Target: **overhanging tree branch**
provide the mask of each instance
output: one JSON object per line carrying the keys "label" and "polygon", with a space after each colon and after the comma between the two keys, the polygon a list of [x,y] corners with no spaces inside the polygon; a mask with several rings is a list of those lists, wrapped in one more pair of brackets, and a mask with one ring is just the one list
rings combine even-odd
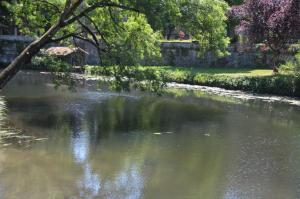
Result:
{"label": "overhanging tree branch", "polygon": [[98,54],[99,58],[101,58],[101,45],[99,41],[98,40],[97,36],[89,27],[84,24],[79,20],[78,19],[78,23],[92,36],[94,42],[91,42],[95,44],[92,44],[96,47]]}
{"label": "overhanging tree branch", "polygon": [[74,11],[80,6],[83,1],[84,0],[77,0],[74,2],[71,1],[73,0],[67,0],[65,6],[64,10],[61,16],[61,18],[62,22],[63,22],[68,19],[72,14],[73,16]]}
{"label": "overhanging tree branch", "polygon": [[139,10],[135,8],[124,5],[111,2],[98,2],[85,9],[77,15],[69,19],[64,22],[67,26],[68,25],[76,21],[81,18],[85,15],[93,11],[98,8],[105,7],[113,7],[122,9],[126,10],[130,10],[135,12],[139,12]]}
{"label": "overhanging tree branch", "polygon": [[73,37],[82,33],[83,32],[78,32],[76,33],[70,33],[61,37],[52,39],[50,39],[48,43],[59,42],[68,38]]}
{"label": "overhanging tree branch", "polygon": [[59,13],[61,12],[61,9],[56,5],[46,0],[37,0],[37,1],[48,5],[55,9],[56,12]]}
{"label": "overhanging tree branch", "polygon": [[104,41],[105,45],[109,47],[110,46],[108,41],[106,39],[104,35],[100,30],[100,29],[96,23],[90,16],[86,15],[83,16],[90,21],[93,25],[96,31],[98,32],[96,33],[100,35],[102,40]]}
{"label": "overhanging tree branch", "polygon": [[119,27],[124,30],[124,28],[118,24],[116,20],[113,15],[111,8],[110,6],[108,9],[110,17],[114,25],[116,31],[118,31],[118,27]]}
{"label": "overhanging tree branch", "polygon": [[52,41],[65,39],[69,37],[80,37],[75,34],[69,34],[64,36],[60,38],[51,39],[56,35],[58,31],[67,26],[77,21],[94,10],[98,8],[108,7],[112,7],[138,12],[140,11],[135,8],[109,1],[100,1],[93,4],[87,8],[84,9],[76,15],[74,13],[83,2],[83,0],[66,0],[64,8],[57,22],[52,25],[41,37],[37,39],[29,45],[22,51],[20,55],[15,58],[12,63],[9,64],[5,69],[1,71],[0,76],[0,88],[2,88],[6,85],[9,80],[13,78],[15,74],[19,71],[23,64],[24,64],[31,60],[32,57],[38,53],[38,51],[48,43]]}

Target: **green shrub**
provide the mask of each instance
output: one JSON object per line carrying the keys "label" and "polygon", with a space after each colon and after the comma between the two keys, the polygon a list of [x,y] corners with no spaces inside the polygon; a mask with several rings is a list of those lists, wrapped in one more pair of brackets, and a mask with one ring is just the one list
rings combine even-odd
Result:
{"label": "green shrub", "polygon": [[[126,67],[130,72],[130,78],[136,78],[140,80],[149,78],[150,79],[162,80],[168,82],[172,82],[196,85],[201,85],[205,86],[218,87],[226,89],[236,90],[240,90],[263,94],[272,94],[276,95],[289,96],[300,97],[300,75],[294,74],[279,74],[267,76],[238,76],[222,75],[218,75],[207,73],[199,73],[192,70],[169,69],[165,69],[162,67],[157,67],[157,69],[152,71],[150,76],[141,75],[147,71],[147,67]],[[103,67],[87,66],[86,69],[87,74],[99,76],[113,76],[113,67]]]}
{"label": "green shrub", "polygon": [[150,68],[146,68],[137,66],[85,66],[85,74],[95,76],[113,77],[115,81],[109,81],[110,87],[115,90],[120,91],[126,91],[132,88],[137,88],[141,90],[146,90],[155,92],[160,94],[165,86],[165,82],[167,82],[166,77],[156,70]]}
{"label": "green shrub", "polygon": [[292,60],[288,60],[285,64],[281,65],[280,68],[281,72],[288,74],[293,73],[298,73],[299,75],[300,71],[300,50],[299,52],[295,54],[295,56]]}
{"label": "green shrub", "polygon": [[55,56],[47,55],[41,55],[39,56],[35,56],[32,60],[31,64],[26,66],[26,69],[43,70],[44,70],[48,71],[52,73],[52,79],[55,86],[56,87],[58,87],[62,85],[66,85],[69,86],[69,89],[74,90],[75,88],[75,80],[71,74],[72,70],[72,65],[66,62]]}
{"label": "green shrub", "polygon": [[37,55],[39,56],[35,56],[32,60],[30,66],[27,66],[27,68],[35,69],[39,69],[44,70],[56,72],[63,72],[70,71],[72,68],[71,64],[68,63],[55,56],[47,55]]}

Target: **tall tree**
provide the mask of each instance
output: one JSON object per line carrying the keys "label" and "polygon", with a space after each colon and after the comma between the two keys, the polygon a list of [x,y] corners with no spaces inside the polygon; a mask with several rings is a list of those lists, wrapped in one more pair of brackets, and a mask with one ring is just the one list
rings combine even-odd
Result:
{"label": "tall tree", "polygon": [[192,35],[193,39],[198,40],[202,47],[202,51],[206,51],[210,50],[219,55],[224,55],[225,49],[230,40],[226,36],[226,21],[227,19],[226,14],[228,9],[228,5],[225,1],[213,0],[180,0],[182,1],[174,0],[147,0],[145,1],[139,1],[139,5],[146,8],[144,11],[148,20],[152,27],[156,30],[162,31],[163,35],[168,39],[170,39],[171,33],[177,28],[181,29]]}
{"label": "tall tree", "polygon": [[180,10],[181,16],[178,20],[178,26],[181,27],[192,35],[194,39],[198,41],[201,47],[200,52],[203,54],[208,51],[214,52],[218,56],[224,56],[226,53],[226,49],[230,41],[228,37],[227,38],[226,25],[227,18],[226,15],[228,7],[227,2],[216,0],[183,0],[180,6]]}
{"label": "tall tree", "polygon": [[246,35],[251,43],[255,44],[258,43],[264,43],[272,51],[273,55],[273,61],[274,63],[273,67],[276,72],[279,59],[278,58],[281,53],[286,50],[289,44],[294,42],[300,39],[300,0],[246,0],[244,4],[237,6],[232,7],[231,11],[231,15],[241,21],[236,30],[237,33]]}
{"label": "tall tree", "polygon": [[[135,57],[142,57],[157,51],[157,38],[151,27],[148,23],[150,19],[147,15],[147,10],[153,6],[157,6],[157,0],[143,0],[139,1],[121,0],[21,0],[17,0],[8,7],[14,14],[14,20],[21,29],[24,34],[28,34],[37,38],[7,67],[0,74],[0,89],[20,70],[21,66],[30,61],[33,56],[42,48],[46,45],[52,42],[60,42],[72,38],[81,39],[89,42],[96,46],[100,52],[106,52],[107,57],[114,55],[123,55],[129,59],[124,62],[130,61],[135,62]],[[226,3],[218,0],[207,0],[203,1],[195,0],[191,1],[192,4],[185,3],[185,7],[178,7],[178,4],[171,4],[173,0],[160,0],[166,4],[170,4],[167,11],[171,13],[170,16],[176,15],[178,9],[184,9],[185,12],[180,12],[185,18],[185,20],[190,20],[189,25],[194,32],[202,47],[206,50],[213,49],[216,53],[221,54],[225,52],[228,41],[226,37],[225,29],[226,25],[225,20]],[[199,10],[192,9],[192,6],[199,4]],[[177,18],[173,17],[170,19],[174,24]],[[189,13],[196,12],[199,14],[192,15]],[[154,20],[160,21],[164,18],[158,18]],[[122,60],[120,59],[115,61],[117,64]],[[146,13],[147,21],[143,13]],[[149,23],[154,27],[154,23]]]}

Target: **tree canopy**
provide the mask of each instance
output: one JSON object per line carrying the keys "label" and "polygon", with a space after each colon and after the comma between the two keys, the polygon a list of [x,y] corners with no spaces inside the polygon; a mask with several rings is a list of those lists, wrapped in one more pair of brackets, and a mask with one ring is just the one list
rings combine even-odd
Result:
{"label": "tree canopy", "polygon": [[226,35],[226,13],[228,8],[226,2],[219,0],[141,0],[137,1],[121,0],[18,0],[8,4],[8,8],[14,15],[14,20],[22,33],[28,35],[34,36],[38,39],[26,48],[21,55],[5,70],[0,75],[0,81],[12,70],[17,72],[22,64],[29,61],[42,47],[52,42],[61,42],[65,41],[70,42],[70,38],[80,39],[90,42],[98,48],[99,54],[103,59],[116,64],[135,64],[145,57],[159,54],[159,43],[160,33],[165,31],[165,27],[170,26],[177,26],[184,29],[193,35],[193,39],[198,41],[203,52],[210,51],[214,52],[218,55],[224,55],[229,41]]}
{"label": "tree canopy", "polygon": [[162,32],[164,37],[169,38],[170,34],[177,28],[183,30],[191,35],[193,39],[199,42],[203,52],[210,50],[221,56],[226,52],[226,48],[229,43],[226,32],[226,25],[228,5],[225,1],[213,0],[180,0],[182,1],[174,0],[150,0],[146,1],[139,1],[138,5],[144,8],[144,12],[151,26],[154,30]]}
{"label": "tree canopy", "polygon": [[[226,48],[229,43],[229,40],[226,35],[226,14],[228,7],[226,2],[217,0],[184,0],[180,1],[176,0],[143,0],[134,2],[130,1],[122,1],[122,5],[126,5],[137,10],[139,14],[133,18],[132,13],[137,14],[132,10],[125,12],[118,7],[104,7],[98,8],[83,16],[81,21],[75,21],[57,33],[60,36],[72,33],[79,35],[75,30],[84,29],[83,32],[90,36],[90,32],[85,29],[88,28],[97,34],[98,38],[102,41],[107,37],[110,42],[114,43],[118,40],[118,44],[125,37],[121,34],[126,34],[126,31],[132,29],[128,25],[126,19],[139,19],[137,21],[141,27],[149,23],[147,31],[139,32],[145,35],[141,37],[150,38],[153,32],[157,32],[155,38],[161,32],[164,36],[177,27],[184,30],[193,36],[193,39],[199,41],[203,51],[212,51],[221,56],[226,52]],[[38,0],[29,1],[23,0],[22,3],[13,4],[11,8],[14,14],[15,20],[19,27],[21,27],[21,31],[25,34],[38,36],[44,33],[59,17],[64,5],[64,0],[52,0],[48,1]],[[94,1],[84,1],[78,10],[89,7]],[[100,30],[105,33],[101,37],[95,29]],[[145,18],[142,24],[140,18]],[[128,46],[121,50],[128,50]],[[148,41],[151,42],[151,40],[142,40],[146,42],[142,46]],[[130,39],[135,40],[135,37],[130,37]],[[86,27],[82,28],[82,22]],[[121,36],[116,34],[120,32]],[[96,29],[95,25],[99,26]]]}

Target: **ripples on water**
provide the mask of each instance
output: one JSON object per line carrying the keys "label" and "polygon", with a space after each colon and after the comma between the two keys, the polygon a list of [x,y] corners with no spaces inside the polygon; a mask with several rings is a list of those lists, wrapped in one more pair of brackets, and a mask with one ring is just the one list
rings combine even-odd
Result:
{"label": "ripples on water", "polygon": [[[191,199],[257,199],[261,198],[282,199],[293,199],[300,198],[300,111],[298,107],[280,103],[267,103],[260,100],[241,101],[235,98],[227,98],[196,91],[171,90],[162,97],[145,94],[119,94],[108,92],[98,92],[80,87],[77,93],[70,93],[65,88],[55,91],[44,76],[21,75],[1,93],[0,104],[0,120],[1,138],[8,132],[18,132],[14,139],[2,139],[4,145],[11,144],[0,148],[0,198],[11,199],[85,198],[150,199],[154,198]],[[28,144],[22,137],[33,138]]]}

